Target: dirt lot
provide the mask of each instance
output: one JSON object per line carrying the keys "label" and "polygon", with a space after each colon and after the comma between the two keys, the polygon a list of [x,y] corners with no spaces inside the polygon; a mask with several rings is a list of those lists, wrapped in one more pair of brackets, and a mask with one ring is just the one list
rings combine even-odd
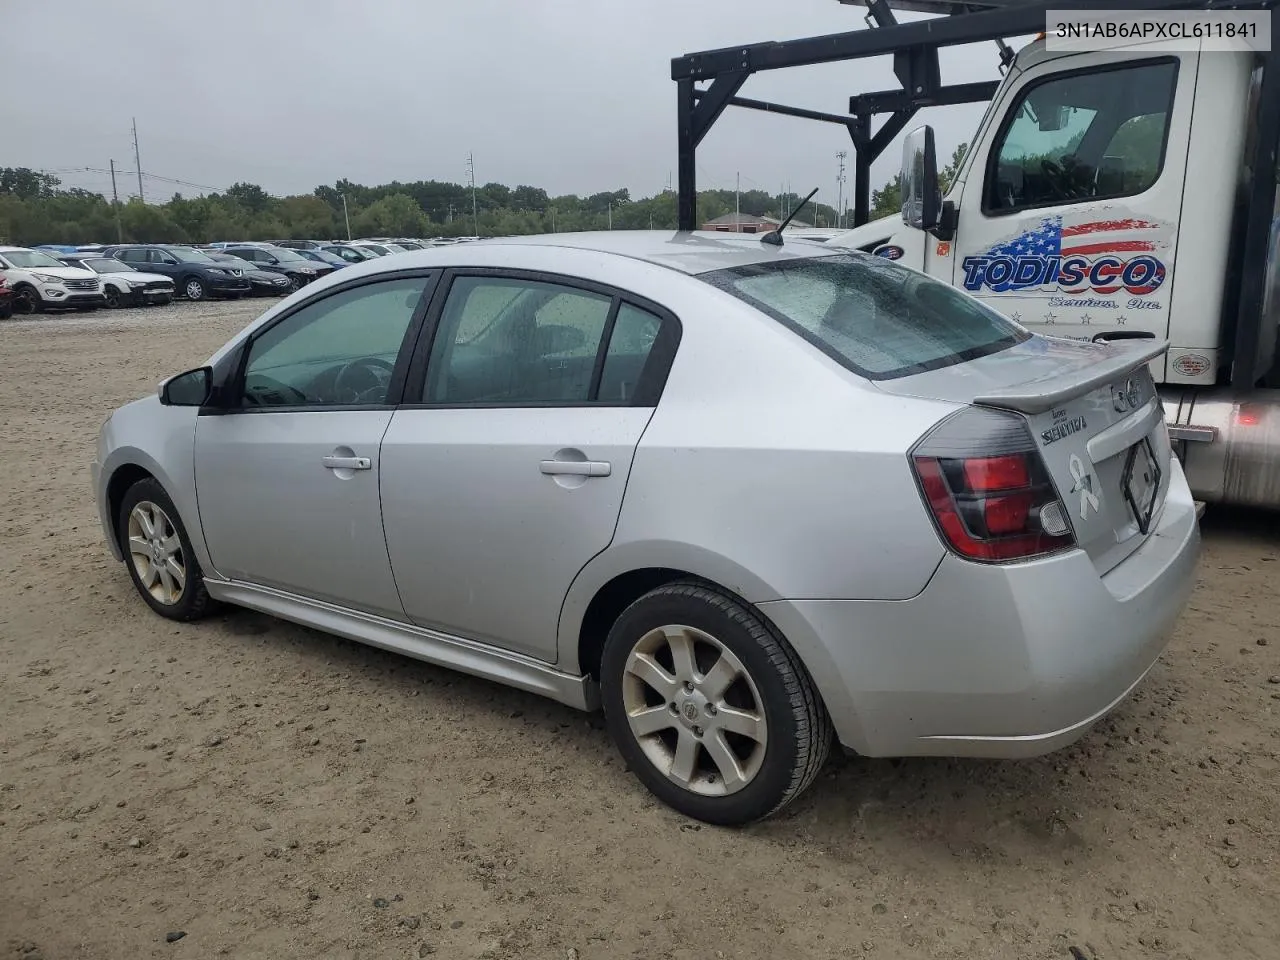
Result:
{"label": "dirt lot", "polygon": [[622,767],[598,720],[532,697],[242,611],[183,628],[157,618],[135,597],[123,567],[108,560],[88,487],[92,439],[108,410],[205,357],[257,311],[258,305],[194,306],[0,323],[0,484],[0,959],[230,957],[247,958],[682,958],[817,957],[1069,958],[1216,958],[1280,958],[1278,811],[1280,728],[1280,523],[1263,516],[1209,511],[1199,589],[1167,653],[1135,698],[1074,749],[1031,763],[838,760],[785,816],[741,832],[700,827],[655,804]]}

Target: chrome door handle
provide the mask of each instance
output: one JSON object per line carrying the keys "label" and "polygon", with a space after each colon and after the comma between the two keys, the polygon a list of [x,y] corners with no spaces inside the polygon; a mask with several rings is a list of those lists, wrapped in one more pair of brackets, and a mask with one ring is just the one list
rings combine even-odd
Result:
{"label": "chrome door handle", "polygon": [[332,469],[367,470],[371,469],[371,459],[366,457],[347,457],[330,455],[322,458],[321,463],[325,468]]}
{"label": "chrome door handle", "polygon": [[546,475],[566,475],[590,477],[606,477],[611,475],[611,466],[610,462],[594,461],[576,461],[544,460],[540,462],[540,472]]}

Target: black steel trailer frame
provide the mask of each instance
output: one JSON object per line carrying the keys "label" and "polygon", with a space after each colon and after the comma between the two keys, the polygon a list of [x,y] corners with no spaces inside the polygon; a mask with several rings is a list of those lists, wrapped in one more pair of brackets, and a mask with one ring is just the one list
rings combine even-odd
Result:
{"label": "black steel trailer frame", "polygon": [[[697,229],[696,148],[727,107],[733,106],[845,126],[854,147],[853,225],[858,226],[870,219],[870,167],[922,107],[989,101],[1000,81],[944,85],[937,52],[943,47],[997,41],[1004,65],[1013,58],[1004,40],[1044,32],[1047,13],[1058,10],[1094,10],[1209,11],[1274,8],[1278,0],[945,0],[839,0],[865,5],[872,28],[779,42],[766,42],[686,54],[671,60],[671,77],[677,83],[678,227],[683,232]],[[1262,322],[1267,280],[1265,273],[1277,187],[1277,149],[1280,142],[1280,24],[1273,16],[1271,50],[1264,57],[1249,188],[1247,223],[1238,261],[1238,300],[1226,346],[1233,356],[1232,381],[1236,387],[1253,386],[1270,368],[1276,340],[1275,325]],[[890,55],[901,89],[852,95],[847,116],[737,96],[749,76],[762,71]],[[893,9],[942,14],[925,20],[898,24]],[[888,115],[877,130],[871,129],[874,117]]]}

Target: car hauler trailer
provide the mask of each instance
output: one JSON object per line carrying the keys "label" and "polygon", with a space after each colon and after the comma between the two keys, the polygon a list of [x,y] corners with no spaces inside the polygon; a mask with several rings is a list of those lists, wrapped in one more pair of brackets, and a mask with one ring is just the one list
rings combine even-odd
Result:
{"label": "car hauler trailer", "polygon": [[[1271,11],[1275,2],[1040,0],[839,0],[867,7],[868,30],[686,54],[671,61],[678,92],[679,225],[682,231],[696,228],[695,148],[728,105],[846,126],[854,151],[854,229],[827,242],[882,254],[967,290],[1038,333],[1084,340],[1167,342],[1167,349],[1150,363],[1171,433],[1194,494],[1203,501],[1280,508],[1280,377],[1276,354],[1280,307],[1280,210],[1276,207],[1280,135],[1280,25],[1272,15],[1269,50],[1210,50],[1202,43],[1154,39],[1107,51],[1049,49],[1042,35],[1015,54],[1005,40],[1044,33],[1049,10],[1170,12]],[[891,55],[901,89],[854,94],[845,115],[769,103],[737,95],[751,73],[787,67]],[[869,223],[871,164],[923,108],[973,102],[989,104],[945,198],[938,190],[932,129],[913,129],[903,145],[903,214]],[[941,47],[996,41],[1003,79],[979,83],[944,84],[937,55]],[[898,24],[894,10],[939,15]]]}

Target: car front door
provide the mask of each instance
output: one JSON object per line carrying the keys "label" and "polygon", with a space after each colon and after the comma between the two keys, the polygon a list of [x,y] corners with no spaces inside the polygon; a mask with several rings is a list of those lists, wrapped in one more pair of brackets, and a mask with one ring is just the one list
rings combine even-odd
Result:
{"label": "car front door", "polygon": [[447,293],[433,308],[432,336],[421,341],[402,407],[395,413],[382,445],[382,498],[388,550],[407,615],[418,625],[554,662],[560,605],[576,574],[612,540],[634,451],[653,413],[679,337],[678,321],[654,305],[630,300],[614,291],[555,278],[497,272],[452,275]]}
{"label": "car front door", "polygon": [[380,445],[401,390],[411,348],[435,275],[418,273],[370,280],[328,292],[297,307],[251,337],[244,351],[230,409],[201,413],[196,430],[196,474],[200,520],[216,573],[224,577],[402,620],[404,616],[388,561],[379,503]]}

